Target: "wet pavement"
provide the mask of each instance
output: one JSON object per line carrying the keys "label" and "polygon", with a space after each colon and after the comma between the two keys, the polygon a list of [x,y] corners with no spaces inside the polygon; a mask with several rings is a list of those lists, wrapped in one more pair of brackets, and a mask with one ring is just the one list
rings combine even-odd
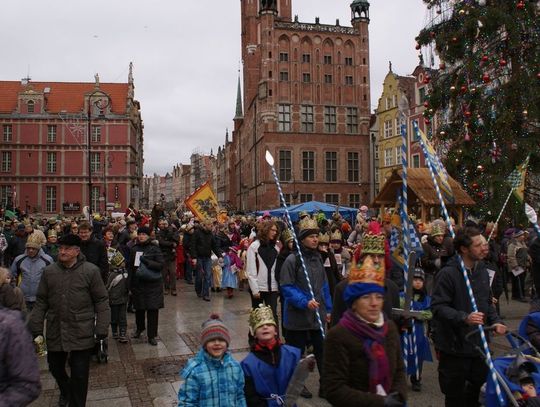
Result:
{"label": "wet pavement", "polygon": [[[131,339],[129,344],[121,344],[109,338],[109,358],[107,364],[99,364],[93,360],[91,367],[87,407],[108,407],[173,406],[177,405],[177,394],[180,383],[179,372],[187,360],[198,350],[199,344],[198,336],[201,324],[214,312],[219,314],[230,330],[231,340],[230,349],[237,360],[243,359],[247,353],[248,318],[250,307],[250,298],[247,292],[236,292],[234,299],[227,299],[223,293],[212,293],[212,302],[206,302],[197,297],[192,286],[184,284],[183,281],[178,283],[178,296],[165,296],[165,309],[160,311],[158,332],[159,336],[158,346],[152,346],[147,343],[144,335],[139,339]],[[437,407],[445,405],[438,386],[436,366],[436,362],[424,364],[423,383],[422,391],[418,393],[409,392],[409,406]],[[30,406],[34,407],[57,406],[59,391],[48,371],[45,358],[41,358],[40,362],[43,391],[39,399]],[[507,323],[514,330],[528,310],[528,305],[511,301],[509,305],[503,300],[501,307]],[[318,389],[318,376],[315,371],[308,380],[307,385],[314,394],[313,399],[303,399],[298,402],[298,407],[322,406],[331,406],[326,401],[316,397]],[[134,332],[134,314],[128,314],[128,333]],[[506,349],[502,340],[498,340],[493,349],[500,354]]]}

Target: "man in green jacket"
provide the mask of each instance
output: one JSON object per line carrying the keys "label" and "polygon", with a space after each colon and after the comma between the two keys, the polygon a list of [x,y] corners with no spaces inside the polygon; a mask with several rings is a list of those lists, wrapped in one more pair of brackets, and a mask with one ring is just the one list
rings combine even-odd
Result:
{"label": "man in green jacket", "polygon": [[[58,261],[45,268],[38,288],[35,305],[29,321],[29,327],[34,337],[42,336],[44,320],[46,319],[46,341],[48,352],[47,357],[50,371],[57,383],[61,392],[59,406],[84,407],[86,402],[91,354],[96,340],[106,339],[110,320],[110,312],[108,296],[98,267],[88,262],[80,251],[81,239],[76,235],[70,234],[62,237],[59,241]],[[65,366],[68,355],[70,360],[71,378],[66,372]]]}

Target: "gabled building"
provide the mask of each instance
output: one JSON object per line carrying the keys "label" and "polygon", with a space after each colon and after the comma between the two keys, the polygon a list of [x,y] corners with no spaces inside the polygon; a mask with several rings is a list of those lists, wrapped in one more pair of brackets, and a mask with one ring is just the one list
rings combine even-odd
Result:
{"label": "gabled building", "polygon": [[350,5],[352,26],[342,26],[338,20],[333,24],[323,24],[318,19],[313,23],[300,22],[297,17],[293,18],[291,0],[241,0],[243,80],[243,98],[239,81],[237,106],[231,143],[227,143],[225,148],[229,163],[227,199],[236,210],[253,210],[279,206],[279,199],[270,169],[265,160],[266,149],[273,154],[287,203],[315,200],[357,207],[369,201],[370,147],[369,138],[370,116],[369,59],[369,3],[365,0],[356,0]]}
{"label": "gabled building", "polygon": [[19,207],[22,211],[50,214],[62,213],[72,215],[81,213],[84,206],[90,206],[93,212],[104,212],[108,209],[123,210],[132,202],[138,207],[142,185],[143,151],[143,126],[139,102],[134,99],[134,82],[131,63],[127,83],[101,83],[97,74],[94,83],[48,82],[33,82],[27,78],[21,82],[9,81],[0,81],[0,183],[0,204],[4,207]]}

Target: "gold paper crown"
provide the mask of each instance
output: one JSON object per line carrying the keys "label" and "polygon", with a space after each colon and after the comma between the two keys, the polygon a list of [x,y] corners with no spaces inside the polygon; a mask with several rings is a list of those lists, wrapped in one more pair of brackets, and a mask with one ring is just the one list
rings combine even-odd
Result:
{"label": "gold paper crown", "polygon": [[58,237],[57,231],[54,229],[49,229],[47,233],[48,238],[49,237],[54,236],[54,237]]}
{"label": "gold paper crown", "polygon": [[336,229],[331,235],[330,238],[331,241],[342,241],[342,233],[338,230],[340,229]]}
{"label": "gold paper crown", "polygon": [[319,241],[318,239],[319,244],[323,243],[327,243],[328,244],[330,240],[330,235],[329,237],[328,233],[319,233]]}
{"label": "gold paper crown", "polygon": [[363,235],[362,242],[362,254],[385,254],[385,238],[384,234],[373,234],[369,232]]}
{"label": "gold paper crown", "polygon": [[300,231],[305,230],[316,229],[320,229],[316,220],[311,218],[312,217],[305,217],[298,223],[299,229]]}
{"label": "gold paper crown", "polygon": [[282,233],[281,237],[282,243],[286,243],[294,239],[292,233],[289,229],[285,229]]}
{"label": "gold paper crown", "polygon": [[263,325],[270,324],[277,326],[270,306],[266,306],[260,303],[258,308],[253,308],[250,314],[249,319],[249,325],[253,335],[257,329]]}
{"label": "gold paper crown", "polygon": [[377,265],[375,265],[371,256],[366,256],[363,261],[359,268],[357,264],[353,264],[349,276],[349,284],[362,283],[367,283],[376,284],[380,286],[384,286],[385,272],[384,262],[382,262]]}
{"label": "gold paper crown", "polygon": [[431,231],[430,236],[435,237],[435,236],[444,235],[445,233],[445,232],[442,225],[439,224],[434,222],[431,227]]}

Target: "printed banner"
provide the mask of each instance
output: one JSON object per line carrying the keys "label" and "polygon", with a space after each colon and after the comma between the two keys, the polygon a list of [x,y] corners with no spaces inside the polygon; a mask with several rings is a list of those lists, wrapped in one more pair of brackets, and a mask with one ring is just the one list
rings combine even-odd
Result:
{"label": "printed banner", "polygon": [[217,200],[209,182],[206,182],[184,201],[185,204],[194,215],[201,220],[213,218],[217,217],[219,210],[219,206]]}

